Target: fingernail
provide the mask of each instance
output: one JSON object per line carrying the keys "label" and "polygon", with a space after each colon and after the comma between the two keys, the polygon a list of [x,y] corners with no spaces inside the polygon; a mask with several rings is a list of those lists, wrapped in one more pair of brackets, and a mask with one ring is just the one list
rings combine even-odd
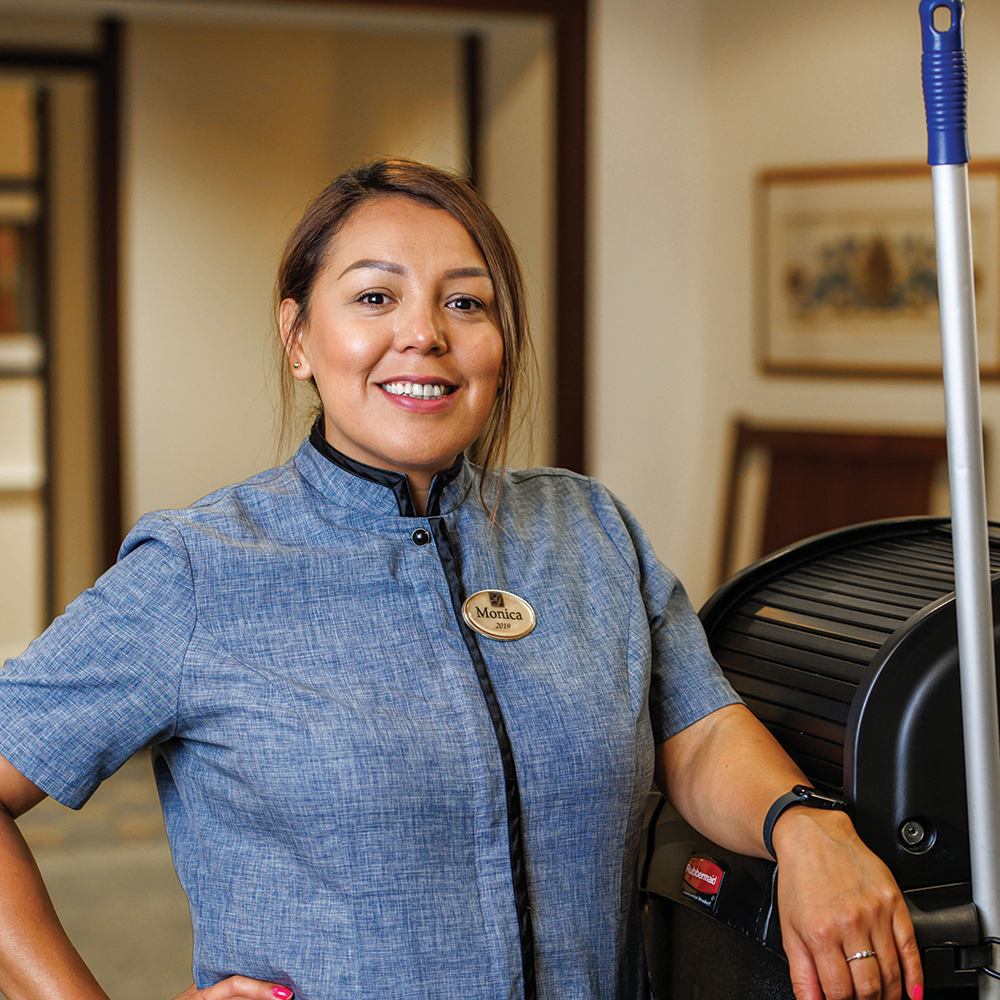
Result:
{"label": "fingernail", "polygon": [[913,991],[912,1000],[923,1000],[924,992],[923,984],[919,984],[913,987]]}
{"label": "fingernail", "polygon": [[[272,989],[272,994],[279,1000],[289,1000],[293,995],[292,991],[284,987],[277,986]],[[915,997],[914,1000],[918,1000],[920,999]]]}

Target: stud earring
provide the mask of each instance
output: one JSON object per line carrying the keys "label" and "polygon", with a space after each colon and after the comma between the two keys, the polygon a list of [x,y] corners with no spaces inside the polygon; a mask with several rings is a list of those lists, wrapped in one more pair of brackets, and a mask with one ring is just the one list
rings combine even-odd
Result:
{"label": "stud earring", "polygon": [[301,367],[300,363],[296,362],[294,362],[292,366],[294,369],[298,369]]}

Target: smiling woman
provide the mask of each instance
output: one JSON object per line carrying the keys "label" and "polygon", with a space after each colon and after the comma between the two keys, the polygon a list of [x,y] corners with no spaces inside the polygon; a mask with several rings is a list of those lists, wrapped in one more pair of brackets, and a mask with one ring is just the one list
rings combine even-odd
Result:
{"label": "smiling woman", "polygon": [[[142,745],[150,747],[177,873],[190,901],[195,940],[193,1000],[360,1000],[365,997],[649,1000],[636,886],[636,856],[646,799],[653,778],[695,828],[732,851],[779,856],[782,933],[800,995],[899,999],[902,977],[919,994],[920,966],[906,907],[888,872],[861,844],[844,812],[819,814],[787,791],[805,778],[736,696],[713,660],[683,587],[656,558],[634,517],[601,484],[565,470],[504,468],[511,409],[527,344],[520,275],[509,239],[479,197],[459,179],[422,164],[390,159],[348,172],[319,196],[290,240],[279,274],[280,357],[287,372],[319,393],[320,417],[290,462],[179,509],[146,515],[127,537],[118,563],[0,675],[0,988],[10,1000],[107,1000],[60,928],[14,819],[48,795],[77,808]],[[463,454],[484,432],[487,467]]]}
{"label": "smiling woman", "polygon": [[[530,349],[521,270],[509,239],[491,211],[467,185],[451,175],[407,160],[380,160],[342,175],[315,200],[290,238],[279,269],[277,294],[282,348],[291,363],[291,377],[312,383],[321,402],[326,440],[354,459],[407,473],[421,514],[434,472],[446,467],[484,434],[478,456],[486,469],[505,465],[514,408]],[[286,417],[291,407],[288,383],[283,380],[283,401]]]}
{"label": "smiling woman", "polygon": [[504,345],[495,317],[493,285],[481,256],[466,230],[449,213],[395,194],[363,205],[343,227],[312,290],[308,322],[296,325],[299,305],[290,297],[280,304],[283,342],[297,379],[313,381],[322,400],[326,440],[351,458],[406,474],[420,515],[424,515],[431,479],[475,441],[492,412],[499,384]]}

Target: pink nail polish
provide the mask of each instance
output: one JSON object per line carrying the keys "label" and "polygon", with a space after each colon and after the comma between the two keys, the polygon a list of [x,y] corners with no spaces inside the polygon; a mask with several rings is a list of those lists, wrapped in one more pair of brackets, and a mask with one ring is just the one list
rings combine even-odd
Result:
{"label": "pink nail polish", "polygon": [[923,984],[919,984],[914,986],[912,1000],[923,1000],[924,992]]}
{"label": "pink nail polish", "polygon": [[[289,1000],[293,996],[292,991],[284,987],[278,986],[272,989],[272,994],[279,1000]],[[915,998],[915,1000],[919,1000],[919,998]]]}

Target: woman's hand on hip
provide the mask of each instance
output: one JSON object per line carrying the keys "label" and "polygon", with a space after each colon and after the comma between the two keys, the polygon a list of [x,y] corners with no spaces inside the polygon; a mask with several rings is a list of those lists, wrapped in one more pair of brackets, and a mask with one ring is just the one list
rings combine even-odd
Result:
{"label": "woman's hand on hip", "polygon": [[920,959],[909,914],[901,893],[886,866],[864,846],[846,814],[797,807],[786,812],[775,826],[774,842],[778,860],[778,904],[783,941],[797,1000],[898,1000],[905,996],[921,1000],[923,992]]}
{"label": "woman's hand on hip", "polygon": [[273,983],[253,979],[239,975],[230,977],[202,990],[198,990],[194,984],[175,999],[177,1000],[290,1000],[293,996],[292,991],[286,987]]}

